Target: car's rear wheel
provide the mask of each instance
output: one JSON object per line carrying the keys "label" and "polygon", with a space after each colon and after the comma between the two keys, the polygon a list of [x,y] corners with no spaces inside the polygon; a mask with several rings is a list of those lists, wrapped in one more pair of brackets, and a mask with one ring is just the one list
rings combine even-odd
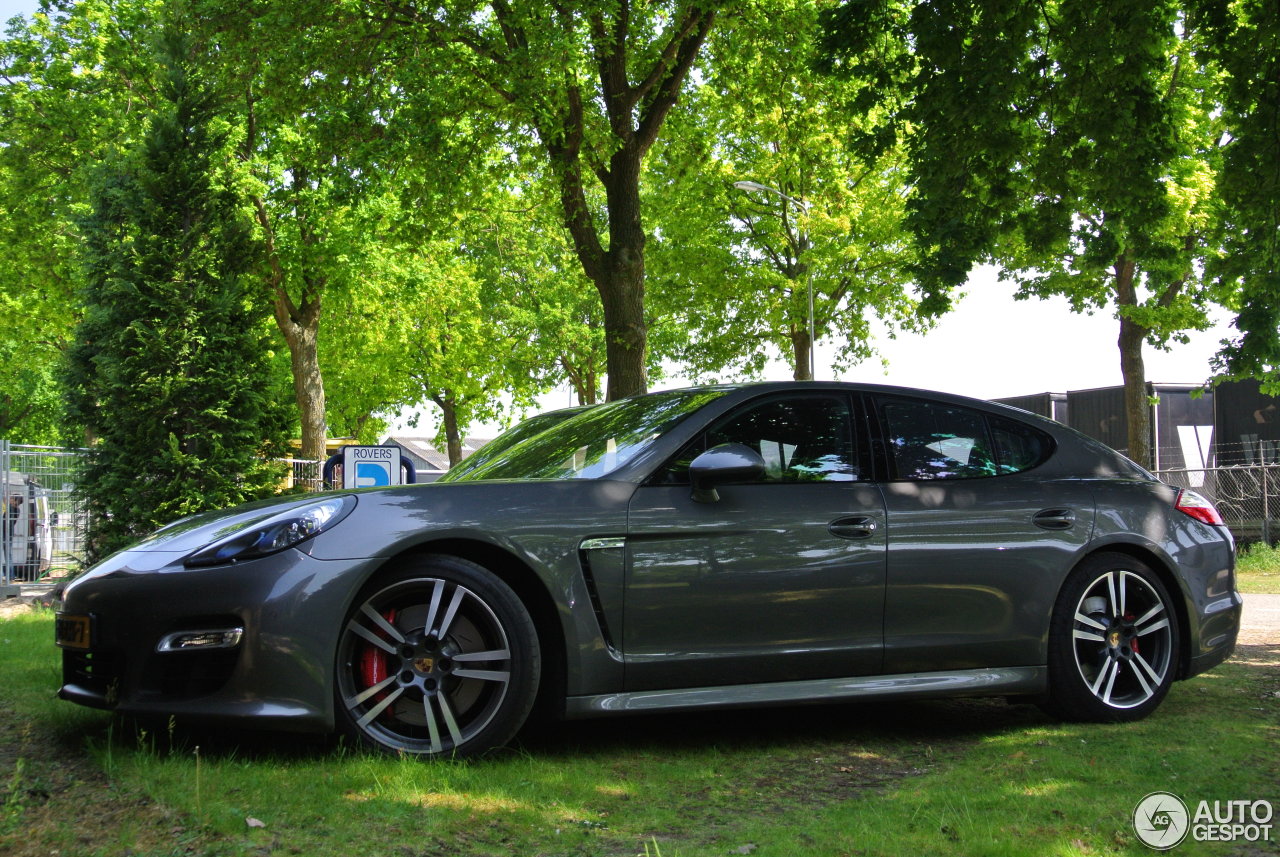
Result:
{"label": "car's rear wheel", "polygon": [[1046,707],[1052,714],[1072,720],[1097,721],[1126,721],[1144,718],[1160,704],[1176,677],[1178,665],[1179,623],[1176,608],[1160,578],[1144,563],[1126,554],[1104,553],[1089,558],[1072,572],[1060,593],[1052,620],[1049,644],[1050,692]]}
{"label": "car's rear wheel", "polygon": [[379,577],[359,595],[342,628],[336,660],[335,692],[339,729],[362,745],[391,753],[430,756],[470,756],[505,744],[525,722],[536,695],[541,668],[537,635],[527,610],[510,587],[486,568],[455,557],[437,555],[415,559],[391,575]]}

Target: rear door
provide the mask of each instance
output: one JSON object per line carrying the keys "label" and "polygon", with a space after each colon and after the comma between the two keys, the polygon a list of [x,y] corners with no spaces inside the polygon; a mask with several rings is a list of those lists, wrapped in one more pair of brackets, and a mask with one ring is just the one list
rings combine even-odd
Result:
{"label": "rear door", "polygon": [[1062,580],[1092,533],[1094,506],[1091,491],[1079,480],[1046,478],[1042,466],[1053,453],[1053,439],[1033,426],[978,410],[920,399],[881,395],[875,405],[890,476],[882,485],[888,525],[888,562],[885,609],[885,672],[890,674],[939,670],[1042,664],[1049,616]]}
{"label": "rear door", "polygon": [[[873,674],[880,670],[885,564],[884,510],[878,490],[864,475],[851,399],[843,392],[772,395],[749,402],[714,424],[634,495],[629,512],[624,638],[628,690],[705,686]],[[704,450],[725,442],[744,443],[760,453],[767,463],[766,475],[755,483],[720,487],[718,502],[694,502],[687,476],[688,463]]]}

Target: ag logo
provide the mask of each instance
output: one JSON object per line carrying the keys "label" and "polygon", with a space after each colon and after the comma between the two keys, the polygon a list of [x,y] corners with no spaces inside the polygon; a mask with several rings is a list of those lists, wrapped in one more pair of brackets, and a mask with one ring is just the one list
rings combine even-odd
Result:
{"label": "ag logo", "polygon": [[1180,844],[1187,835],[1189,827],[1189,814],[1186,806],[1180,798],[1168,792],[1154,792],[1143,798],[1137,805],[1133,814],[1133,827],[1141,842],[1155,850],[1168,850]]}

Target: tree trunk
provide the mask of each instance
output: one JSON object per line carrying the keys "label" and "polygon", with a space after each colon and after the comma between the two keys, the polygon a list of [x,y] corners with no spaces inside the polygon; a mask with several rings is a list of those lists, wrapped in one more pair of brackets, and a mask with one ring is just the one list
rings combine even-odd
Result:
{"label": "tree trunk", "polygon": [[574,391],[578,405],[593,405],[597,403],[598,396],[597,383],[597,375],[592,360],[589,359],[586,365],[580,366],[575,363],[569,355],[561,355],[560,363]]}
{"label": "tree trunk", "polygon": [[644,317],[645,235],[641,219],[639,190],[641,154],[628,145],[615,152],[606,184],[609,224],[609,247],[606,253],[604,276],[596,282],[603,304],[608,378],[606,400],[610,401],[644,393],[647,388],[646,358],[647,328]]}
{"label": "tree trunk", "polygon": [[448,460],[451,468],[455,466],[462,461],[462,445],[457,416],[456,401],[451,394],[447,393],[445,395],[433,397],[433,401],[441,408],[443,425],[445,433]]}
{"label": "tree trunk", "polygon": [[323,461],[327,458],[325,410],[325,394],[318,356],[318,317],[314,324],[300,324],[286,318],[286,322],[279,321],[281,313],[277,309],[277,320],[290,350],[295,397],[301,424],[301,459]]}
{"label": "tree trunk", "polygon": [[290,351],[292,376],[301,429],[300,459],[324,462],[327,458],[325,393],[318,355],[318,337],[322,307],[319,290],[306,288],[301,306],[294,304],[285,287],[283,269],[275,249],[274,232],[262,201],[254,197],[260,223],[264,229],[268,257],[272,273],[269,283],[274,317]]}
{"label": "tree trunk", "polygon": [[1153,464],[1151,444],[1151,410],[1148,398],[1143,355],[1143,345],[1150,331],[1124,315],[1123,308],[1137,305],[1135,277],[1136,263],[1127,257],[1121,257],[1115,265],[1117,304],[1120,309],[1120,330],[1118,345],[1120,351],[1128,441],[1127,456],[1144,467],[1151,468]]}
{"label": "tree trunk", "polygon": [[[318,336],[322,311],[323,277],[311,278],[304,276],[301,301],[296,304],[287,292],[284,269],[277,248],[274,227],[263,198],[255,195],[250,197],[264,237],[264,244],[270,272],[268,283],[274,318],[289,348],[295,395],[301,430],[300,459],[324,462],[328,458],[325,393],[318,355]],[[298,217],[305,244],[315,244],[316,240],[300,211]],[[303,181],[304,171],[295,168],[294,182]]]}
{"label": "tree trunk", "polygon": [[792,329],[790,336],[793,348],[793,379],[797,381],[808,381],[813,379],[810,369],[812,344],[807,329]]}

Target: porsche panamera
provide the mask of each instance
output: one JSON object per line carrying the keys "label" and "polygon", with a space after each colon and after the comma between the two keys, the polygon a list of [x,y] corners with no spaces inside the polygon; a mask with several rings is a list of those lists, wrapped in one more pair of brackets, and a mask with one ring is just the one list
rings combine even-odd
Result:
{"label": "porsche panamera", "polygon": [[1177,681],[1214,667],[1233,651],[1240,615],[1232,539],[1213,507],[1196,493],[1165,485],[1122,455],[1064,426],[1009,407],[944,394],[875,385],[808,382],[717,386],[657,392],[562,415],[473,466],[434,483],[283,498],[184,519],[98,564],[68,586],[56,625],[63,661],[62,699],[113,711],[344,734],[365,747],[396,753],[466,756],[502,746],[538,707],[567,718],[638,712],[940,696],[999,696],[1038,703],[1059,718],[1117,722],[1145,717]]}

